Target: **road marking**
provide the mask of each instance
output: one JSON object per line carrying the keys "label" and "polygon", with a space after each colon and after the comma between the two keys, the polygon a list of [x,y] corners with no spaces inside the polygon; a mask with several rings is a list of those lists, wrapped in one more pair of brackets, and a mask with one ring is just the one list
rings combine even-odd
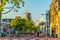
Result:
{"label": "road marking", "polygon": [[17,39],[12,39],[15,40],[19,40]]}
{"label": "road marking", "polygon": [[[41,40],[45,40],[47,39],[42,39],[44,38],[40,39]],[[38,40],[39,40],[39,39],[38,39]]]}
{"label": "road marking", "polygon": [[10,40],[8,39],[2,39],[5,40]]}
{"label": "road marking", "polygon": [[29,39],[32,40],[36,40],[34,39]]}
{"label": "road marking", "polygon": [[26,39],[22,39],[20,40],[24,40]]}

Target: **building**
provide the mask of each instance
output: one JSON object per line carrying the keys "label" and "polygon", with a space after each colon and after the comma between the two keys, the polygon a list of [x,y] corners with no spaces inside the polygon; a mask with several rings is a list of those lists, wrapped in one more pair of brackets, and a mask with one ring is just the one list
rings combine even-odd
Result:
{"label": "building", "polygon": [[3,18],[2,20],[2,24],[5,24],[7,27],[9,25],[12,19]]}
{"label": "building", "polygon": [[52,30],[54,30],[54,35],[56,36],[57,34],[60,39],[60,0],[52,0],[51,4],[50,5],[50,14],[49,12],[50,18],[50,36],[52,34]]}
{"label": "building", "polygon": [[10,28],[10,23],[12,19],[7,18],[3,18],[1,24],[2,28],[1,26],[1,29],[3,32],[3,28]]}
{"label": "building", "polygon": [[40,24],[38,23],[45,22],[43,18],[41,18],[35,21],[35,25],[38,26]]}
{"label": "building", "polygon": [[31,21],[32,21],[31,14],[32,13],[28,12],[28,8],[27,6],[26,13],[26,19],[27,19]]}
{"label": "building", "polygon": [[49,28],[50,27],[49,24],[49,11],[46,11],[46,27]]}
{"label": "building", "polygon": [[50,25],[49,24],[49,11],[47,9],[46,14],[46,30],[47,34],[51,34],[49,32]]}
{"label": "building", "polygon": [[26,18],[31,21],[31,13],[26,13]]}

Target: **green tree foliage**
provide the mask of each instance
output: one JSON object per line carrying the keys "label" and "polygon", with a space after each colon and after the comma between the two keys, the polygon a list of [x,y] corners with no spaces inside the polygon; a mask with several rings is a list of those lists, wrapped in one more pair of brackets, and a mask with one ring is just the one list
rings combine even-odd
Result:
{"label": "green tree foliage", "polygon": [[45,22],[41,22],[40,21],[39,26],[42,26],[42,28],[45,24]]}
{"label": "green tree foliage", "polygon": [[44,27],[45,23],[46,22],[40,22],[39,25],[41,32],[43,28],[46,28]]}
{"label": "green tree foliage", "polygon": [[45,22],[41,22],[41,23],[38,24],[40,25],[45,25]]}
{"label": "green tree foliage", "polygon": [[34,24],[34,23],[26,19],[22,18],[19,16],[16,17],[12,20],[10,24],[11,24],[11,27],[17,30],[23,31],[26,32],[24,31],[29,32],[33,32],[31,31],[36,32],[37,30],[37,28]]}
{"label": "green tree foliage", "polygon": [[[21,2],[23,7],[24,5],[24,4],[23,0],[0,0],[0,12],[3,8],[4,10],[4,7],[7,3],[10,4],[14,5],[11,7],[5,7],[8,8],[15,8],[13,7],[17,8],[21,8],[20,7]],[[12,5],[10,5],[10,6],[11,6]]]}
{"label": "green tree foliage", "polygon": [[[5,14],[10,13],[8,12],[12,11],[13,8],[14,10],[14,11],[18,12],[19,7],[20,9],[20,5],[21,3],[23,7],[24,5],[24,4],[23,0],[0,0],[0,26],[1,28],[1,24],[2,14]],[[5,6],[8,4],[10,6]],[[8,10],[7,12],[6,10],[7,8]],[[5,12],[4,11],[5,8]],[[3,12],[4,12],[5,13],[3,13]]]}

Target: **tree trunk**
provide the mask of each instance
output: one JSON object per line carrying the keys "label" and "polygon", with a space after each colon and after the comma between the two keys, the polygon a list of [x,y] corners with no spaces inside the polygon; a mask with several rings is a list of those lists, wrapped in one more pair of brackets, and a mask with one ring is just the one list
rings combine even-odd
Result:
{"label": "tree trunk", "polygon": [[1,29],[1,22],[2,12],[0,10],[0,31]]}

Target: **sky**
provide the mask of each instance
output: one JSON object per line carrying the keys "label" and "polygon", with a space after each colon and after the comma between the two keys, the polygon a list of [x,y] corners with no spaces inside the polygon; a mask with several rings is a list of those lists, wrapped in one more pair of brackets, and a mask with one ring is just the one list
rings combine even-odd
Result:
{"label": "sky", "polygon": [[[20,7],[18,14],[17,12],[14,12],[12,11],[7,14],[3,14],[2,17],[3,18],[14,18],[16,16],[20,16],[24,18],[25,16],[26,11],[28,8],[28,12],[32,13],[31,14],[32,20],[35,21],[40,19],[43,18],[45,22],[45,15],[44,16],[40,14],[43,14],[41,13],[45,14],[46,12],[47,9],[48,11],[50,6],[51,0],[24,0],[25,3],[23,8],[21,5],[21,9]],[[8,6],[10,5],[5,5]]]}

